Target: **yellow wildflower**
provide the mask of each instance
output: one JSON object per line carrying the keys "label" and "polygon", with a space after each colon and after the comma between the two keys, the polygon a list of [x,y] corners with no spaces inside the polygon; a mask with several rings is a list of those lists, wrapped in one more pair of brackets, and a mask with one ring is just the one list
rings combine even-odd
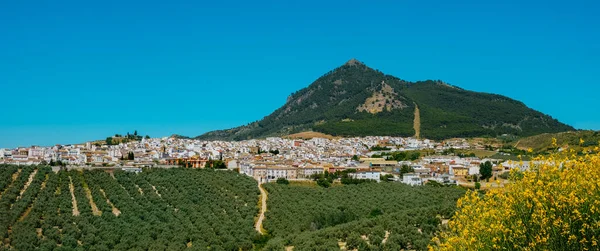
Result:
{"label": "yellow wildflower", "polygon": [[[600,189],[600,152],[583,156],[573,155],[567,158],[555,156],[536,158],[535,162],[528,171],[511,170],[511,175],[519,173],[519,179],[500,189],[488,190],[484,196],[480,196],[478,192],[469,191],[457,204],[458,211],[448,224],[448,229],[437,236],[429,250],[493,250],[498,249],[511,250],[515,249],[528,250],[555,250],[564,248],[564,238],[567,238],[569,248],[576,250],[598,250],[597,238],[594,234],[600,226]],[[556,145],[555,138],[552,145]]]}

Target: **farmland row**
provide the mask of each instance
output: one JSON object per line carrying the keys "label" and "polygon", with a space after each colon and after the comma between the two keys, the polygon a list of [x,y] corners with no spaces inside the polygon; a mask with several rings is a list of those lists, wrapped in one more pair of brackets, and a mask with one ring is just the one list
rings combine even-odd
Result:
{"label": "farmland row", "polygon": [[255,206],[258,192],[255,181],[232,172],[217,172],[209,170],[145,170],[140,174],[115,171],[111,174],[100,170],[86,171],[60,171],[56,174],[46,167],[9,167],[0,169],[0,177],[8,177],[9,182],[0,183],[0,191],[5,190],[0,201],[0,225],[3,244],[0,249],[19,250],[64,250],[81,249],[85,250],[166,249],[179,250],[184,248],[205,249],[218,247],[227,250],[251,250],[255,234],[251,225],[257,210]]}

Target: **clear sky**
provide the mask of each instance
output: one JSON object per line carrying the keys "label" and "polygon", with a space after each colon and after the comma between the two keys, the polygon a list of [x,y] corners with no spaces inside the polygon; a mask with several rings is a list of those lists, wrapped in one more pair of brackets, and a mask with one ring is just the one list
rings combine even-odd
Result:
{"label": "clear sky", "polygon": [[288,95],[306,86],[325,73],[354,57],[372,67],[406,80],[440,79],[468,90],[497,93],[522,101],[529,106],[580,129],[600,129],[600,75],[600,1],[513,1],[509,0],[433,1],[292,1],[79,1],[0,1],[0,97],[2,108],[0,119],[0,147],[77,143],[135,131],[155,137],[176,134],[196,136],[210,130],[230,128],[260,119],[284,104]]}

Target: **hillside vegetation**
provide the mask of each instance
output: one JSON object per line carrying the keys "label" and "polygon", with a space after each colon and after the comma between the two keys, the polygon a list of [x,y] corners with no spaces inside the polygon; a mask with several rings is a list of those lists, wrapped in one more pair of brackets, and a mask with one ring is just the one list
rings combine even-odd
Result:
{"label": "hillside vegetation", "polygon": [[[0,233],[3,243],[0,249],[17,250],[124,250],[182,250],[188,248],[195,250],[251,250],[256,233],[252,226],[257,211],[256,204],[259,192],[255,181],[248,177],[228,171],[178,169],[151,169],[139,174],[115,171],[113,176],[105,171],[62,171],[55,173],[48,167],[11,167],[0,167],[0,192]],[[27,182],[32,173],[36,173],[28,187]],[[9,177],[16,173],[14,181]]]}
{"label": "hillside vegetation", "polygon": [[322,138],[331,139],[336,138],[333,136],[318,132],[307,131],[305,132],[301,132],[284,136],[284,138],[297,139],[303,139]]}
{"label": "hillside vegetation", "polygon": [[[324,75],[307,87],[292,94],[283,106],[261,120],[242,126],[226,130],[213,131],[197,137],[199,139],[208,139],[243,140],[251,138],[286,135],[310,130],[336,136],[365,136],[370,135],[411,136],[415,135],[415,128],[420,129],[420,137],[438,139],[457,137],[495,136],[505,134],[524,136],[573,130],[571,126],[566,125],[549,116],[529,108],[521,102],[499,95],[469,91],[438,81],[431,80],[415,82],[409,82],[370,68],[354,59]],[[415,127],[415,107],[419,108],[419,127]]]}
{"label": "hillside vegetation", "polygon": [[[572,131],[556,133],[547,133],[524,138],[520,139],[515,146],[521,149],[527,149],[532,148],[536,152],[546,151],[553,148],[553,139],[556,139],[556,145],[559,147],[569,147],[573,148],[588,147],[598,146],[600,142],[600,131],[592,131],[586,130],[584,131]],[[583,140],[583,143],[580,141]]]}
{"label": "hillside vegetation", "polygon": [[464,190],[456,187],[433,187],[429,186],[413,187],[398,183],[364,183],[359,185],[347,185],[328,188],[275,184],[264,185],[269,194],[268,209],[264,226],[272,238],[266,245],[265,250],[281,250],[286,246],[295,246],[294,250],[338,250],[342,244],[350,250],[354,248],[361,250],[392,250],[411,249],[424,250],[441,222],[441,218],[449,218],[454,212],[456,200],[464,194]]}

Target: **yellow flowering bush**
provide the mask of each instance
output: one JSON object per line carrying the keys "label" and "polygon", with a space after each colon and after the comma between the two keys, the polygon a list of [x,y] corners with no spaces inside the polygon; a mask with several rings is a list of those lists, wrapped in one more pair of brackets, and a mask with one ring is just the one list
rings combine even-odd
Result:
{"label": "yellow flowering bush", "polygon": [[433,239],[430,250],[599,250],[600,230],[600,154],[563,157],[554,156],[534,159],[532,169],[513,176],[513,182],[502,189],[491,190],[482,195],[475,191],[470,191],[457,202],[457,211],[444,230]]}

